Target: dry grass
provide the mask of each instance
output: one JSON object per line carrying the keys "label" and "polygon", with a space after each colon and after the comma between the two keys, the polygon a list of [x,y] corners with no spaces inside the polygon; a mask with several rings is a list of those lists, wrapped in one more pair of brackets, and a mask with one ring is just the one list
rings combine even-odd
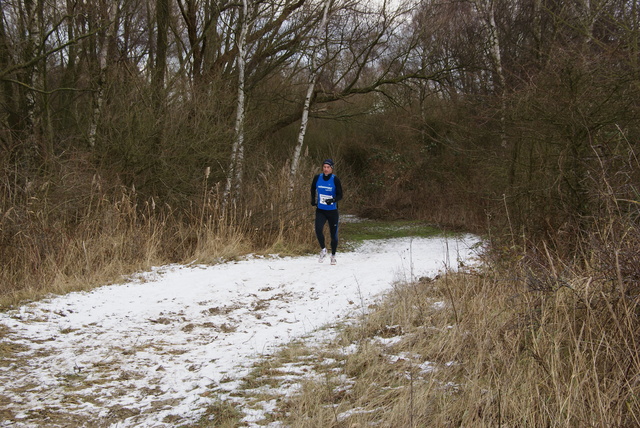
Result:
{"label": "dry grass", "polygon": [[21,352],[25,351],[28,348],[24,345],[13,343],[5,339],[8,335],[9,331],[8,327],[0,324],[0,367],[5,367],[9,366],[14,363],[17,359],[16,355]]}
{"label": "dry grass", "polygon": [[[248,183],[246,192],[231,203],[225,205],[218,185],[208,183],[204,175],[200,194],[177,203],[160,202],[137,193],[135,188],[112,186],[98,176],[87,176],[76,169],[70,171],[61,182],[43,179],[21,187],[12,183],[4,187],[5,192],[0,193],[0,262],[4,268],[0,271],[0,308],[52,294],[59,294],[119,281],[129,274],[167,263],[215,263],[251,252],[268,252],[295,253],[309,250],[313,239],[306,189],[306,178],[290,199],[286,178],[287,171],[283,168],[255,178],[256,183]],[[272,189],[267,196],[258,191],[266,186]]]}
{"label": "dry grass", "polygon": [[[608,222],[585,241],[583,256],[568,263],[544,248],[522,252],[509,263],[488,261],[481,270],[444,274],[436,279],[395,286],[383,303],[355,325],[344,328],[338,340],[322,350],[310,349],[306,359],[331,359],[335,361],[327,370],[317,363],[313,368],[314,376],[300,377],[300,392],[282,401],[272,417],[292,427],[439,426],[549,426],[638,426],[640,422],[640,353],[638,332],[640,311],[639,281],[640,228],[633,222]],[[299,351],[288,361],[302,361]],[[340,352],[347,347],[354,348],[353,352]]]}

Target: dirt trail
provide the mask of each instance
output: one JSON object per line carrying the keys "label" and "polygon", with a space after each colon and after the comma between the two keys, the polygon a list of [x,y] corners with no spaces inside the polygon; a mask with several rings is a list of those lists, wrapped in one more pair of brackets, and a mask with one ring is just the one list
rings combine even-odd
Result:
{"label": "dirt trail", "polygon": [[0,314],[0,346],[9,356],[0,365],[0,426],[22,427],[45,426],[106,426],[167,427],[196,422],[201,413],[219,394],[237,389],[256,359],[271,353],[291,340],[341,320],[350,313],[362,311],[395,281],[433,275],[446,266],[472,257],[477,238],[466,236],[460,239],[401,239],[368,242],[355,252],[340,254],[337,267],[318,263],[316,257],[280,258],[257,258],[205,267],[166,266],[142,275],[124,284],[107,286],[88,292],[56,297]]}

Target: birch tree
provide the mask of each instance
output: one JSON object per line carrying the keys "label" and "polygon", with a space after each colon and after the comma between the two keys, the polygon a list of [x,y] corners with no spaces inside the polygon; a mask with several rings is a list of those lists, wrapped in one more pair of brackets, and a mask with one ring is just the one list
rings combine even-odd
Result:
{"label": "birch tree", "polygon": [[[323,105],[322,114],[315,116],[330,119],[334,113],[325,107],[353,97],[369,94],[376,94],[382,97],[392,97],[391,92],[386,89],[417,79],[430,80],[435,78],[441,70],[427,70],[421,67],[421,61],[414,60],[418,55],[416,49],[416,40],[408,29],[407,21],[412,9],[402,6],[392,6],[385,2],[381,4],[365,4],[357,2],[346,2],[339,5],[334,5],[330,20],[326,22],[327,33],[325,37],[327,56],[318,75],[311,98],[312,105]],[[266,132],[273,133],[300,120],[305,112],[305,108],[297,108],[270,125]],[[309,118],[315,115],[312,108],[306,110]]]}
{"label": "birch tree", "polygon": [[493,70],[493,82],[494,90],[500,99],[500,134],[501,146],[505,149],[507,145],[506,136],[506,83],[503,66],[498,28],[496,24],[496,19],[495,0],[476,0],[475,5],[483,19],[485,23],[487,31],[487,47]]}
{"label": "birch tree", "polygon": [[36,93],[35,89],[41,86],[38,75],[42,62],[34,59],[38,58],[41,45],[41,19],[42,15],[40,11],[43,6],[42,1],[25,0],[24,4],[20,6],[20,22],[24,48],[22,60],[26,63],[30,63],[32,65],[23,68],[23,81],[26,87],[24,95],[26,127],[30,140],[27,149],[30,154],[29,158],[32,158],[40,154],[38,143],[39,126],[41,117],[36,111],[37,106]]}
{"label": "birch tree", "polygon": [[154,107],[156,119],[157,132],[155,140],[155,145],[160,155],[163,143],[163,132],[165,112],[165,79],[168,57],[168,32],[169,24],[170,4],[170,0],[156,0],[156,20],[157,28],[156,41],[156,59],[152,79],[152,92],[154,99]]}
{"label": "birch tree", "polygon": [[102,113],[102,109],[104,101],[104,91],[107,80],[108,57],[109,45],[114,42],[111,40],[116,37],[117,27],[117,21],[116,16],[119,10],[119,2],[115,2],[102,1],[100,9],[101,23],[98,25],[105,30],[100,32],[97,42],[99,46],[98,51],[98,76],[93,98],[93,114],[91,118],[88,135],[89,147],[95,147],[97,135],[97,129]]}
{"label": "birch tree", "polygon": [[49,107],[49,97],[47,73],[48,67],[47,60],[51,34],[58,29],[60,22],[56,23],[51,22],[54,10],[47,9],[50,5],[43,0],[27,0],[18,3],[18,23],[21,52],[18,56],[22,63],[18,65],[17,82],[22,86],[21,92],[23,104],[24,128],[28,142],[26,148],[27,158],[31,159],[48,154],[52,151],[53,132],[51,126],[51,113]]}
{"label": "birch tree", "polygon": [[[13,85],[9,80],[9,74],[4,72],[1,80],[2,86],[2,91],[0,91],[0,102],[4,109],[0,113],[0,126],[6,130],[13,130],[17,129],[19,122],[18,105],[16,92]],[[14,64],[8,32],[5,27],[6,15],[4,2],[0,2],[0,70],[8,70]],[[9,148],[9,141],[13,140],[12,135],[8,133],[5,135],[0,135],[0,140],[5,148]]]}
{"label": "birch tree", "polygon": [[250,23],[249,20],[249,0],[242,0],[242,8],[239,18],[240,29],[236,43],[238,52],[237,61],[238,82],[237,91],[236,116],[234,130],[234,141],[232,147],[231,157],[228,169],[224,197],[225,206],[230,194],[234,190],[233,201],[237,201],[238,190],[242,184],[244,161],[244,149],[245,101],[245,69],[247,57],[246,41]]}
{"label": "birch tree", "polygon": [[322,17],[319,29],[319,35],[312,43],[312,48],[309,56],[310,65],[309,63],[310,76],[305,98],[304,103],[300,127],[297,140],[292,157],[290,171],[290,182],[289,187],[291,192],[293,191],[294,181],[297,175],[309,117],[309,112],[315,88],[321,68],[321,66],[316,66],[318,45],[325,39],[327,32],[327,24],[331,0],[324,0],[323,5]]}
{"label": "birch tree", "polygon": [[233,36],[234,46],[220,46],[224,48],[211,65],[211,70],[219,77],[223,77],[219,73],[226,74],[232,62],[228,58],[235,57],[234,65],[237,76],[237,94],[234,125],[234,137],[231,149],[231,155],[227,170],[224,196],[225,204],[232,193],[234,203],[243,183],[245,156],[245,129],[248,88],[255,85],[261,80],[277,70],[298,52],[299,41],[309,29],[305,27],[305,18],[292,19],[292,15],[304,4],[305,0],[283,1],[252,3],[248,0],[243,0],[241,8],[237,15],[236,27],[239,31]]}

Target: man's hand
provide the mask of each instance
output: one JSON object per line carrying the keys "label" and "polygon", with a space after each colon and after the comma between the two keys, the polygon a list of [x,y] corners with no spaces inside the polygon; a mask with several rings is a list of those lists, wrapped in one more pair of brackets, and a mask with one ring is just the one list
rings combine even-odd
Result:
{"label": "man's hand", "polygon": [[326,199],[325,202],[326,205],[332,205],[335,201],[335,199],[333,198],[328,198],[330,199]]}
{"label": "man's hand", "polygon": [[312,201],[311,204],[311,206],[317,206],[316,202],[314,201]]}

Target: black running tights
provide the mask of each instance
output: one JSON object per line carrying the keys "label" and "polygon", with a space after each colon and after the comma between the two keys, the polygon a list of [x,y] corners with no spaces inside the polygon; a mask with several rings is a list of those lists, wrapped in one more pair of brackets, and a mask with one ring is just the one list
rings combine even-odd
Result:
{"label": "black running tights", "polygon": [[331,254],[335,254],[338,246],[338,233],[339,215],[338,210],[326,210],[316,209],[315,226],[315,231],[320,247],[325,248],[324,226],[326,222],[328,222],[331,239]]}

